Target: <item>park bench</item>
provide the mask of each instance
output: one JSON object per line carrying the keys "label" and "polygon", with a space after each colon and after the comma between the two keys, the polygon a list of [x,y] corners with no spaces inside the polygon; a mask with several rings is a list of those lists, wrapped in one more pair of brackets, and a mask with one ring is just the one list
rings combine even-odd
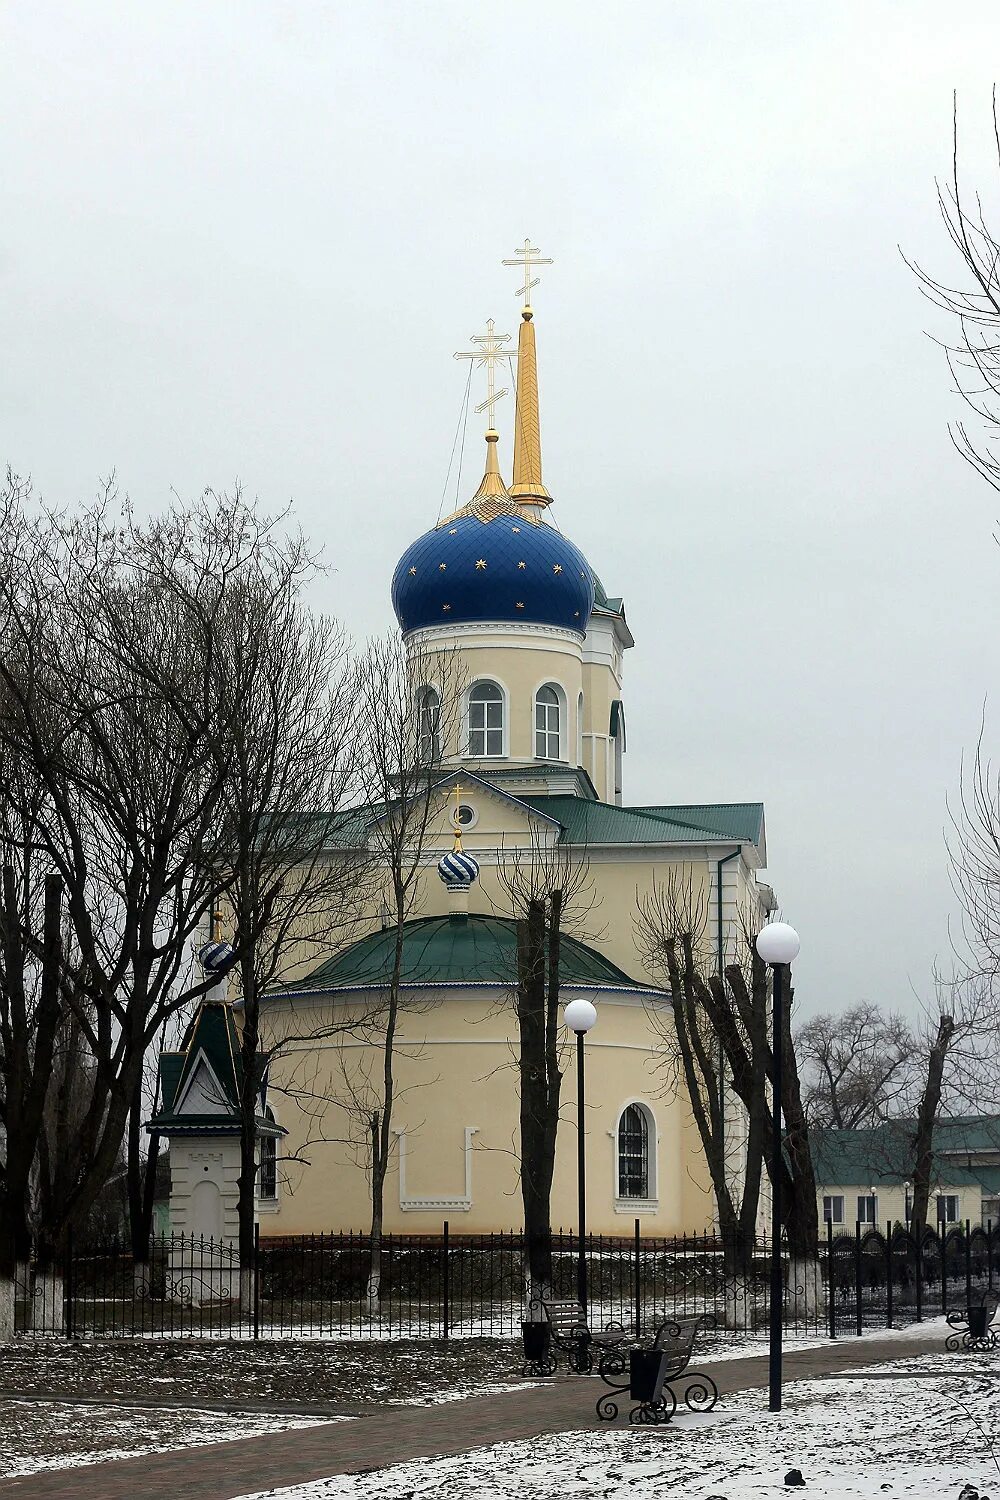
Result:
{"label": "park bench", "polygon": [[598,1418],[614,1421],[620,1409],[615,1398],[626,1394],[635,1404],[628,1415],[631,1423],[654,1424],[669,1422],[676,1411],[679,1399],[692,1411],[703,1412],[711,1410],[718,1400],[718,1387],[709,1375],[688,1369],[699,1331],[714,1326],[714,1320],[710,1315],[660,1323],[648,1345],[628,1348],[619,1347],[608,1350],[600,1360],[598,1371],[602,1381],[611,1388],[599,1397],[596,1406]]}
{"label": "park bench", "polygon": [[971,1294],[965,1308],[954,1309],[947,1314],[947,1322],[953,1331],[946,1337],[946,1348],[954,1353],[960,1349],[967,1351],[988,1350],[996,1347],[998,1340],[993,1324],[1000,1301],[1000,1295],[991,1290]]}
{"label": "park bench", "polygon": [[543,1318],[525,1324],[525,1364],[523,1373],[548,1375],[555,1372],[559,1354],[565,1355],[570,1369],[575,1373],[588,1374],[593,1371],[595,1352],[617,1347],[626,1341],[627,1335],[622,1325],[612,1324],[600,1330],[592,1328],[586,1312],[578,1301],[543,1298],[534,1304],[534,1310],[542,1312]]}

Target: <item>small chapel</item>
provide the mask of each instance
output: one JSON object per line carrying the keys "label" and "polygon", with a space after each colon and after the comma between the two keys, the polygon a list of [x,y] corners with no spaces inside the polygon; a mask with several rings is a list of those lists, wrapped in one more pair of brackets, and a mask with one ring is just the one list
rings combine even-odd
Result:
{"label": "small chapel", "polygon": [[[559,525],[572,522],[573,474],[543,475],[536,317],[529,299],[538,266],[549,264],[527,240],[511,261],[523,274],[516,356],[491,320],[469,356],[487,375],[485,459],[481,482],[461,507],[424,530],[402,553],[391,575],[392,606],[407,650],[422,667],[413,705],[421,727],[441,773],[422,855],[417,899],[405,932],[401,1008],[395,1045],[394,1148],[385,1190],[385,1231],[437,1235],[445,1218],[455,1234],[505,1230],[520,1223],[517,1023],[512,996],[517,976],[516,929],[501,877],[505,862],[539,849],[588,865],[593,934],[566,932],[561,952],[560,1000],[588,999],[599,1017],[586,1038],[587,1090],[585,1137],[589,1229],[606,1235],[629,1234],[637,1217],[650,1235],[710,1230],[715,1210],[700,1141],[666,1041],[670,1003],[645,967],[635,927],[637,895],[672,873],[687,882],[706,912],[706,932],[720,967],[736,954],[742,932],[765,922],[774,898],[759,876],[766,863],[764,808],[759,802],[684,803],[666,786],[663,801],[633,805],[626,800],[625,659],[635,645],[622,599],[602,584],[596,536],[582,549]],[[379,1065],[380,1038],[336,1033],[336,1015],[377,1003],[389,980],[395,939],[373,904],[367,931],[313,970],[267,996],[264,1020],[278,1032],[291,1005],[304,1040],[275,1057],[260,1120],[259,1220],[261,1237],[368,1228],[372,1208],[364,1145],[327,1112],[320,1124],[315,1100],[342,1087],[345,1066],[363,1075]],[[173,1229],[183,1232],[234,1234],[239,1133],[226,1124],[224,1099],[235,1090],[232,1026],[209,1018],[217,999],[203,1006],[183,1053],[164,1060],[161,1126],[171,1138]],[[576,1223],[577,1122],[569,1034],[552,1200],[552,1224]],[[516,357],[512,472],[508,481],[498,462],[496,366]],[[435,674],[434,662],[459,662],[460,701],[441,710],[455,672]],[[311,1101],[293,1083],[301,1074],[307,1052]],[[356,814],[378,819],[377,806]]]}

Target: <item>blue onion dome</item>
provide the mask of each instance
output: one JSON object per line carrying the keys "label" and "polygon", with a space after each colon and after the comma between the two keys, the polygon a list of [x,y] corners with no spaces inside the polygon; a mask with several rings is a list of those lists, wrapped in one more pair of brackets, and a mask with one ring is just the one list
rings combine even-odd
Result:
{"label": "blue onion dome", "polygon": [[234,950],[229,943],[222,941],[213,941],[204,945],[199,951],[198,957],[202,967],[206,973],[222,976],[232,967],[236,957]]}
{"label": "blue onion dome", "polygon": [[431,626],[480,622],[525,623],[558,627],[585,635],[594,600],[593,572],[581,551],[563,535],[527,509],[510,502],[473,503],[414,541],[399,560],[392,579],[392,605],[403,633]]}
{"label": "blue onion dome", "polygon": [[479,876],[479,866],[476,860],[462,849],[456,849],[442,857],[437,866],[439,876],[446,887],[453,888],[469,887]]}

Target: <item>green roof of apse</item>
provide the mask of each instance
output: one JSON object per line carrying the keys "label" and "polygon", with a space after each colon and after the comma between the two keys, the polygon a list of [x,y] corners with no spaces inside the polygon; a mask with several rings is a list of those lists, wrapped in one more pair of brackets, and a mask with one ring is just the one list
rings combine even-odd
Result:
{"label": "green roof of apse", "polygon": [[[513,985],[517,977],[516,924],[512,919],[483,915],[472,915],[460,920],[446,916],[420,918],[405,924],[401,979],[406,986]],[[394,929],[370,933],[322,964],[305,979],[270,990],[271,997],[328,990],[377,988],[388,984],[391,975],[395,936]],[[603,955],[568,934],[562,934],[560,954],[560,983],[567,988],[644,989]]]}

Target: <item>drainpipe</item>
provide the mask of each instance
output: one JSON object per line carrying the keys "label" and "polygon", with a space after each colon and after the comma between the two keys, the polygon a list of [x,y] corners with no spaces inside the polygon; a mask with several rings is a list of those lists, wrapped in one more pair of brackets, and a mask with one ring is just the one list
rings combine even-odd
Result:
{"label": "drainpipe", "polygon": [[[738,858],[741,852],[738,848],[726,856],[718,860],[716,868],[717,940],[717,958],[720,981],[723,977],[724,957],[723,916],[723,867],[734,859]],[[720,1119],[723,1129],[723,1144],[724,1144],[725,1110],[724,1073],[725,1061],[721,1039],[719,1044],[720,1110]]]}

